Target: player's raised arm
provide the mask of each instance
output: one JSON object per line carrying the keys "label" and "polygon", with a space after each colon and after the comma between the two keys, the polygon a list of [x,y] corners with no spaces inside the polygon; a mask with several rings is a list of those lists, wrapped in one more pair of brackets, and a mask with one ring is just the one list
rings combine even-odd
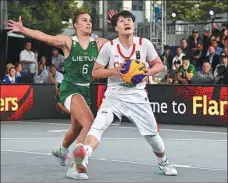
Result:
{"label": "player's raised arm", "polygon": [[109,62],[111,51],[111,46],[109,42],[105,44],[104,45],[101,49],[98,56],[93,68],[92,73],[92,77],[95,79],[107,78],[114,75],[120,75],[120,67],[114,68],[110,68],[106,69],[105,66],[107,66]]}
{"label": "player's raised arm", "polygon": [[[63,49],[67,47],[67,45],[71,45],[71,39],[71,38],[67,36],[61,35],[54,36],[46,34],[38,30],[35,30],[24,27],[22,21],[21,17],[20,15],[18,22],[12,21],[14,20],[9,20],[8,23],[8,27],[7,29],[11,31],[9,32],[15,32],[20,33],[33,39],[35,39],[45,43],[51,46],[57,47]],[[70,43],[68,43],[69,41]]]}
{"label": "player's raised arm", "polygon": [[153,45],[149,40],[144,38],[143,41],[144,46],[145,44],[145,49],[147,49],[147,60],[149,64],[150,68],[147,72],[146,75],[151,76],[155,75],[159,73],[163,70],[164,66],[162,62]]}

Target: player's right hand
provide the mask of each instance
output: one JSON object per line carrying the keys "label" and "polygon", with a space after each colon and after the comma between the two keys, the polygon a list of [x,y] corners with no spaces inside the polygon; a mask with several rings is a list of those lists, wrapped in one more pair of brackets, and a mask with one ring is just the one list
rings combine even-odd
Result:
{"label": "player's right hand", "polygon": [[111,21],[110,21],[113,16],[118,13],[116,10],[112,9],[108,11],[108,13],[110,20],[106,20],[107,23],[111,24]]}
{"label": "player's right hand", "polygon": [[23,29],[24,27],[22,23],[21,16],[20,16],[18,20],[18,22],[16,22],[12,20],[8,20],[8,25],[7,30],[9,30],[9,32],[20,32],[18,33],[23,32]]}

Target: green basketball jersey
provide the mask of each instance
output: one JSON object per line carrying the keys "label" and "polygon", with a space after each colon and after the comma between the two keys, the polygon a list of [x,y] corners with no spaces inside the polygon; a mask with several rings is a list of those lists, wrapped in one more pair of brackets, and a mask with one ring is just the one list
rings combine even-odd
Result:
{"label": "green basketball jersey", "polygon": [[70,54],[66,60],[65,58],[64,65],[64,80],[71,83],[90,83],[92,80],[92,69],[94,65],[96,59],[98,55],[98,50],[97,45],[94,39],[90,38],[90,42],[86,50],[83,49],[79,43],[76,37],[73,37],[72,41],[72,45]]}

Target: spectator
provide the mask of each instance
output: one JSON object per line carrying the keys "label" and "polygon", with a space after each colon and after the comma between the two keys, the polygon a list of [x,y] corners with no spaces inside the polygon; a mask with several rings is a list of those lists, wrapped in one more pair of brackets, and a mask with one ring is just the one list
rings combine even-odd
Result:
{"label": "spectator", "polygon": [[56,86],[56,87],[60,84],[62,83],[63,78],[63,74],[57,71],[56,67],[54,66],[56,65],[52,65],[50,66],[49,77],[49,83],[57,85]]}
{"label": "spectator", "polygon": [[172,67],[172,62],[173,58],[170,51],[170,47],[167,45],[165,46],[164,47],[164,53],[160,56],[162,61],[165,66],[166,66],[167,70],[170,70]]}
{"label": "spectator", "polygon": [[16,74],[16,76],[20,78],[20,77],[24,77],[25,75],[25,73],[21,70],[23,70],[22,66],[23,67],[21,63],[19,63],[19,62],[15,64]]}
{"label": "spectator", "polygon": [[195,66],[196,70],[197,71],[201,70],[203,63],[203,62],[205,59],[206,55],[206,51],[204,51],[203,46],[203,44],[202,43],[198,43],[197,45],[197,49],[194,53],[192,58],[192,62],[191,63]]}
{"label": "spectator", "polygon": [[191,80],[195,73],[195,69],[194,65],[190,64],[190,60],[187,56],[183,56],[182,61],[183,59],[183,64],[179,67],[177,75],[177,80],[178,80],[180,84],[186,84],[190,83]]}
{"label": "spectator", "polygon": [[9,63],[6,65],[6,69],[5,71],[6,77],[9,73],[9,69],[12,67],[13,67],[15,66],[11,63]]}
{"label": "spectator", "polygon": [[214,72],[215,84],[222,84],[224,79],[224,77],[227,71],[228,65],[228,55],[224,55],[226,54],[224,52],[221,56],[222,60],[221,64],[219,64],[217,65],[215,70]]}
{"label": "spectator", "polygon": [[182,50],[182,53],[189,57],[191,57],[192,53],[191,49],[189,49],[188,44],[186,39],[182,39],[180,42],[180,46]]}
{"label": "spectator", "polygon": [[168,72],[166,82],[168,84],[178,84],[178,81],[177,76],[178,70],[180,66],[180,64],[179,63],[175,63],[175,68],[177,69],[174,70],[172,69]]}
{"label": "spectator", "polygon": [[[215,49],[215,53],[219,56],[220,56],[223,50],[222,48],[218,47],[218,44],[216,40],[212,40],[210,45],[214,46]],[[209,55],[209,51],[208,49],[207,56]]]}
{"label": "spectator", "polygon": [[203,48],[204,52],[207,52],[209,46],[210,40],[210,31],[208,30],[204,30],[203,37],[202,35],[203,39]]}
{"label": "spectator", "polygon": [[224,53],[227,57],[228,55],[228,43],[224,48],[222,55]]}
{"label": "spectator", "polygon": [[196,51],[196,47],[198,43],[202,43],[203,42],[203,38],[200,36],[199,35],[197,30],[193,29],[192,31],[192,35],[188,37],[188,42],[187,40],[188,44],[188,45],[192,52]]}
{"label": "spectator", "polygon": [[220,62],[220,58],[219,55],[218,56],[215,52],[215,47],[211,45],[211,47],[210,45],[208,50],[209,52],[209,56],[207,56],[205,60],[211,64],[212,68],[212,71],[213,73],[216,67]]}
{"label": "spectator", "polygon": [[182,53],[182,49],[179,47],[177,47],[176,50],[176,55],[173,59],[172,64],[172,69],[175,70],[176,68],[175,67],[176,62],[177,63],[181,65],[182,65],[182,57],[186,55]]}
{"label": "spectator", "polygon": [[9,74],[4,77],[3,82],[5,84],[12,84],[19,83],[19,79],[20,78],[16,77],[16,71],[14,67],[11,67],[9,70]]}
{"label": "spectator", "polygon": [[44,66],[43,64],[39,64],[39,70],[38,74],[34,76],[34,83],[39,84],[37,83],[41,83],[48,84],[49,82],[49,77],[48,72],[45,68],[44,70]]}
{"label": "spectator", "polygon": [[196,84],[213,84],[214,82],[214,77],[211,71],[211,67],[210,63],[206,62],[204,62],[202,67],[202,71],[200,71],[196,72],[196,73],[193,77],[191,81],[191,83]]}
{"label": "spectator", "polygon": [[221,48],[224,49],[225,49],[226,46],[227,48],[228,44],[228,36],[224,36],[222,39],[222,44]]}
{"label": "spectator", "polygon": [[46,68],[48,70],[46,63],[47,61],[45,56],[42,56],[40,59],[40,64],[43,64],[45,70]]}
{"label": "spectator", "polygon": [[59,53],[58,49],[54,48],[52,50],[52,64],[55,65],[55,66],[57,70],[58,71],[62,73],[64,72],[64,61],[65,59],[63,55],[59,54]]}
{"label": "spectator", "polygon": [[21,62],[23,66],[23,70],[25,73],[29,73],[30,74],[35,75],[35,74],[37,71],[37,64],[38,66],[37,62],[34,52],[31,51],[32,44],[30,43],[32,42],[26,42],[25,47],[25,49],[24,50],[20,52],[20,62]]}

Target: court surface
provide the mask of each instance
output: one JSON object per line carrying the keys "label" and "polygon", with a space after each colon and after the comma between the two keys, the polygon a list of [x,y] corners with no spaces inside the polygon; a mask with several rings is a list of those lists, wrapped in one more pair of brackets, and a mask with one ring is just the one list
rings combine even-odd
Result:
{"label": "court surface", "polygon": [[[175,177],[168,177],[161,174],[158,168],[156,158],[152,152],[151,148],[147,143],[140,135],[135,126],[130,123],[123,123],[119,126],[111,126],[104,135],[100,145],[97,150],[93,154],[89,164],[89,170],[88,174],[91,179],[84,181],[72,180],[65,177],[67,167],[60,166],[57,161],[50,153],[53,145],[60,145],[66,131],[69,127],[69,120],[59,120],[40,120],[9,122],[1,122],[1,182],[217,182],[227,182],[227,128],[223,127],[210,127],[160,124],[160,133],[165,143],[167,155],[171,163],[177,168],[179,175]],[[75,143],[70,148],[70,155]],[[67,122],[68,124],[62,124]]]}

